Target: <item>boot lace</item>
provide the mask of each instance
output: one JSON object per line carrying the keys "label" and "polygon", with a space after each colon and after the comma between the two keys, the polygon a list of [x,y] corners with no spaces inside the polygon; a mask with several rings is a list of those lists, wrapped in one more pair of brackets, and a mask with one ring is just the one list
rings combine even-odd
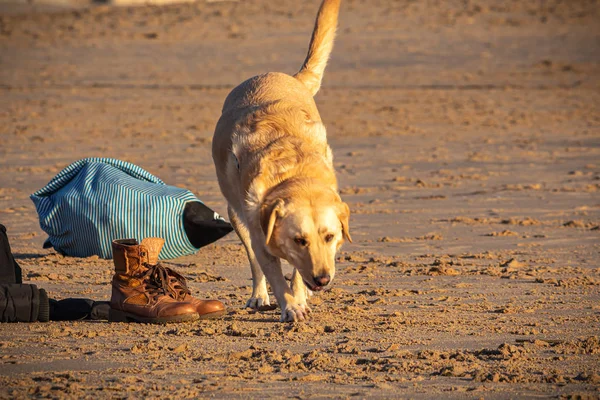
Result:
{"label": "boot lace", "polygon": [[162,264],[150,265],[146,264],[148,270],[145,274],[145,277],[148,284],[148,288],[154,293],[161,295],[168,295],[177,300],[183,299],[187,294],[191,294],[191,292],[187,285],[186,278],[172,269],[164,266]]}
{"label": "boot lace", "polygon": [[186,295],[191,295],[191,292],[187,285],[187,281],[185,277],[170,268],[166,268],[169,277],[170,283],[169,287],[172,288],[174,294],[176,299],[182,299],[186,297]]}
{"label": "boot lace", "polygon": [[164,267],[160,265],[147,265],[148,269],[142,277],[144,283],[148,294],[155,298],[164,295],[170,295],[171,291],[169,287],[169,280],[168,273]]}

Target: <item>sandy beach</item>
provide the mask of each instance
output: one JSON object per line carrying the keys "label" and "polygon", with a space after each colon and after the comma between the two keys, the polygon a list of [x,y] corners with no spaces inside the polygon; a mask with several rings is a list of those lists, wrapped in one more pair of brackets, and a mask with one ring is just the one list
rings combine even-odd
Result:
{"label": "sandy beach", "polygon": [[[0,325],[0,398],[531,398],[594,399],[600,396],[600,5],[597,1],[423,1],[343,0],[335,47],[316,101],[327,129],[343,198],[350,206],[353,243],[341,248],[333,288],[310,298],[312,318],[304,323],[279,323],[279,310],[257,312],[243,308],[252,288],[250,269],[240,240],[233,233],[192,255],[165,262],[188,277],[195,295],[225,301],[229,312],[218,320],[160,326],[88,321]],[[69,164],[84,157],[110,157],[132,162],[171,184],[189,189],[221,215],[227,215],[225,201],[219,190],[211,157],[211,138],[226,94],[241,81],[268,70],[295,74],[304,59],[319,1],[199,1],[191,3],[147,6],[0,4],[0,223],[6,225],[15,257],[24,270],[24,279],[46,289],[52,298],[83,297],[109,301],[112,260],[66,257],[41,247],[47,236],[40,228],[37,213],[29,197]]]}

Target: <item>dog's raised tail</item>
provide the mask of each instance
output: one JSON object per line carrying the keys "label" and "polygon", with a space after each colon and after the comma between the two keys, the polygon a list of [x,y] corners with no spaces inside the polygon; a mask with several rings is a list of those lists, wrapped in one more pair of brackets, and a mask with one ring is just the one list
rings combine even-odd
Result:
{"label": "dog's raised tail", "polygon": [[336,31],[339,9],[341,0],[323,0],[317,16],[313,33],[311,39],[307,56],[302,67],[295,77],[303,83],[309,90],[313,96],[319,91],[324,71],[329,57],[332,50]]}

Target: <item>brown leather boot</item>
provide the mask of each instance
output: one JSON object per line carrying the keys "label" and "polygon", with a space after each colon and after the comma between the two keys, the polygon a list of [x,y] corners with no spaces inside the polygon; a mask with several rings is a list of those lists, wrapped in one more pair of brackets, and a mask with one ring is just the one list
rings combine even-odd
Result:
{"label": "brown leather boot", "polygon": [[203,300],[193,297],[189,288],[187,287],[186,278],[168,267],[170,282],[170,287],[174,289],[176,298],[180,300],[194,304],[201,320],[204,319],[214,319],[224,315],[226,312],[226,308],[224,304],[217,300]]}
{"label": "brown leather boot", "polygon": [[110,303],[109,322],[130,322],[157,323],[161,324],[175,322],[193,321],[199,318],[195,305],[174,298],[169,289],[169,279],[167,271],[154,260],[150,255],[159,252],[164,242],[162,239],[146,239],[140,244],[134,239],[113,240],[112,244],[115,273],[112,282],[112,294]]}
{"label": "brown leather boot", "polygon": [[[187,286],[186,278],[169,267],[164,267],[168,274],[168,285],[170,293],[176,300],[190,303],[194,305],[197,313],[199,314],[200,319],[213,319],[222,316],[227,312],[224,304],[217,300],[201,300],[192,296],[191,292]],[[158,257],[165,240],[158,238],[152,238],[154,245],[149,250],[149,263],[152,265],[158,263]]]}

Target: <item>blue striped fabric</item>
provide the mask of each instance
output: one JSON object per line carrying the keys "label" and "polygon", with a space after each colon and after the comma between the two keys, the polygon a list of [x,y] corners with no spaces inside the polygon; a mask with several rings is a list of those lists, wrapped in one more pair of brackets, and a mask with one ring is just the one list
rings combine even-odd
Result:
{"label": "blue striped fabric", "polygon": [[160,259],[169,259],[194,253],[198,250],[188,241],[183,224],[183,213],[186,202],[199,201],[190,191],[167,185],[158,178],[139,167],[127,162],[108,158],[86,158],[70,165],[63,170],[44,187],[31,195],[39,215],[41,227],[49,236],[44,247],[53,247],[58,251],[67,255],[82,257],[97,255],[103,258],[112,258],[111,242],[115,239],[134,238],[140,241],[147,237],[160,237],[166,240],[160,255]]}

